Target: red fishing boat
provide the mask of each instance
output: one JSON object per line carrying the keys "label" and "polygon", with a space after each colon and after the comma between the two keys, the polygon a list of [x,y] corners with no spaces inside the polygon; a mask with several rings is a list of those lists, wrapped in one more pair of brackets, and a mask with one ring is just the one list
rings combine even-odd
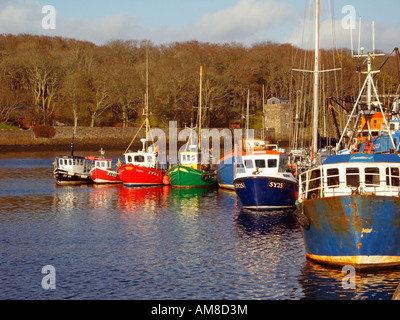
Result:
{"label": "red fishing boat", "polygon": [[92,181],[97,184],[117,183],[121,183],[122,181],[120,177],[120,175],[118,171],[112,169],[112,159],[109,159],[98,158],[94,159],[94,166],[91,170],[90,172]]}
{"label": "red fishing boat", "polygon": [[104,155],[105,153],[102,148],[100,151],[100,156],[89,156],[85,159],[94,163],[94,164],[90,171],[90,175],[93,182],[97,184],[120,183],[122,182],[120,178],[119,172],[117,170],[118,164],[114,165],[114,169],[113,170],[112,159],[106,159]]}
{"label": "red fishing boat", "polygon": [[146,149],[145,145],[147,140],[142,138],[143,145],[143,149],[136,152],[125,152],[125,165],[120,166],[118,170],[121,179],[124,185],[128,187],[162,185],[164,176],[166,170],[160,166],[157,160],[158,154],[158,149],[151,146]]}

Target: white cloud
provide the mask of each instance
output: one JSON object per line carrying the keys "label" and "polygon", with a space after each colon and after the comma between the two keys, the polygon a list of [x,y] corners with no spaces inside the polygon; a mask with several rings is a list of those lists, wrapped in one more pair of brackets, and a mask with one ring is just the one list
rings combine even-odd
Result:
{"label": "white cloud", "polygon": [[[357,28],[352,30],[343,28],[341,20],[333,20],[330,18],[321,19],[320,26],[320,47],[324,49],[339,48],[346,48],[350,49],[353,45],[353,51],[358,51],[359,31],[359,25],[358,20],[355,26]],[[298,20],[296,28],[295,24],[292,29],[292,33],[288,38],[287,42],[299,47],[306,49],[314,49],[315,21],[308,19],[305,22]],[[397,45],[397,41],[400,37],[400,26],[390,26],[375,22],[375,49],[390,53]],[[360,46],[365,48],[365,52],[372,51],[373,47],[372,42],[372,21],[366,22],[362,21],[361,26],[361,37]],[[351,43],[351,37],[353,43]]]}
{"label": "white cloud", "polygon": [[263,40],[266,41],[265,34],[274,24],[280,23],[284,23],[289,16],[291,9],[287,4],[273,0],[239,0],[235,6],[215,13],[208,13],[198,22],[190,26],[185,30],[186,36],[206,41],[237,41],[246,43]]}
{"label": "white cloud", "polygon": [[[42,12],[42,5],[36,0],[0,0],[0,33],[27,33],[60,36],[90,41],[100,45],[110,40],[136,40],[151,39],[155,44],[177,41],[194,40],[214,42],[240,42],[246,45],[261,41],[287,42],[308,49],[313,47],[313,19],[306,21],[303,38],[303,14],[298,12],[286,2],[278,0],[239,0],[232,7],[212,13],[207,13],[199,20],[179,29],[166,26],[156,28],[146,27],[140,23],[139,18],[127,13],[114,14],[94,20],[82,18],[67,18],[57,11],[56,30],[43,30],[42,25],[42,20],[45,16]],[[345,47],[350,48],[350,36],[348,30],[343,30],[339,21],[334,22],[335,40],[332,39],[332,23],[330,18],[321,20],[321,48],[331,48],[334,40],[338,48]],[[400,26],[392,26],[376,23],[376,48],[390,52],[396,45],[395,41],[400,38]],[[370,23],[363,23],[362,29],[363,41],[362,45],[367,48],[371,47],[371,30]],[[357,47],[358,31],[354,31],[354,47]]]}
{"label": "white cloud", "polygon": [[123,40],[134,39],[150,39],[156,43],[190,40],[227,42],[236,41],[248,44],[257,41],[265,41],[270,40],[267,36],[268,31],[273,25],[277,25],[286,19],[291,11],[289,6],[276,0],[239,0],[233,7],[213,13],[209,13],[203,16],[201,20],[179,29],[173,29],[166,26],[155,29],[146,28],[136,24],[134,19],[131,15],[124,13],[107,16],[94,20],[79,18],[73,18],[67,19],[57,12],[57,25],[56,30],[44,30],[40,24],[44,16],[41,12],[42,6],[35,0],[20,0],[16,1],[4,0],[0,4],[0,30],[4,33],[25,33],[55,35],[90,41],[100,45],[109,40],[119,39]]}

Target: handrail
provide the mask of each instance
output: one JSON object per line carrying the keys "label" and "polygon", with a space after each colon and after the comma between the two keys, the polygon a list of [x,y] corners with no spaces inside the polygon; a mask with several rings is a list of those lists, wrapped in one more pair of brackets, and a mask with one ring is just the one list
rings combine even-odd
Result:
{"label": "handrail", "polygon": [[[370,193],[377,194],[388,194],[392,196],[400,196],[400,175],[393,175],[391,170],[387,173],[381,174],[372,172],[362,173],[362,174],[371,178],[371,182],[367,182],[363,179],[360,178],[360,173],[346,173],[345,175],[346,179],[340,179],[341,175],[340,174],[328,175],[324,176],[323,173],[322,166],[299,174],[299,199],[307,199],[317,197],[344,195],[350,195],[355,193],[370,194]],[[358,176],[359,180],[357,185],[345,185],[349,176]],[[328,178],[338,178],[339,182],[328,185]],[[314,171],[320,174],[318,177],[310,178]],[[394,185],[392,179],[398,179],[398,183]],[[378,181],[374,181],[374,176],[379,177]],[[397,167],[386,167],[390,169]]]}

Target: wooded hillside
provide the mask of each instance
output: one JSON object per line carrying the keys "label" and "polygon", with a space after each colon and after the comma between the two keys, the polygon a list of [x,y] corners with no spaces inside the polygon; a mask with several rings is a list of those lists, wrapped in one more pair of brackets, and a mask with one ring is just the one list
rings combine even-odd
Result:
{"label": "wooded hillside", "polygon": [[[0,123],[10,122],[22,117],[31,122],[42,125],[58,122],[70,125],[89,126],[107,126],[119,123],[124,126],[141,124],[146,88],[146,52],[148,52],[149,90],[149,103],[152,126],[165,127],[170,120],[176,120],[180,126],[189,125],[196,119],[199,91],[199,67],[203,65],[203,103],[204,125],[211,127],[227,127],[231,121],[243,121],[247,98],[247,91],[250,90],[250,112],[261,116],[263,86],[266,100],[272,96],[290,98],[294,112],[297,102],[300,107],[303,126],[307,126],[311,117],[312,73],[296,72],[292,68],[313,70],[313,52],[298,49],[288,44],[260,43],[247,47],[238,43],[213,44],[194,41],[156,45],[146,41],[113,41],[99,47],[92,43],[57,37],[23,35],[0,35]],[[332,96],[354,102],[365,75],[356,72],[357,66],[364,68],[363,62],[352,59],[348,50],[321,51],[321,69],[342,68],[341,71],[325,73],[321,75],[321,109],[325,106],[325,96]],[[376,77],[380,93],[394,94],[399,84],[398,58],[393,54]],[[256,116],[252,117],[253,128],[261,125]],[[380,67],[387,57],[374,61],[376,67]]]}

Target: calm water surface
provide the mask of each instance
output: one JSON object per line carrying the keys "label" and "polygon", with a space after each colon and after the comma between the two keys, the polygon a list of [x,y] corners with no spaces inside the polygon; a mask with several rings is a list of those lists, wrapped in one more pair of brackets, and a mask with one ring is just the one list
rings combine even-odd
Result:
{"label": "calm water surface", "polygon": [[[316,299],[390,299],[400,281],[400,270],[356,274],[356,289],[343,289],[341,270],[323,267],[306,261],[301,231],[289,212],[278,212],[259,214],[241,211],[234,192],[215,189],[180,190],[168,187],[128,188],[121,186],[55,186],[52,174],[52,162],[58,153],[43,152],[39,153],[5,153],[0,157],[0,299],[231,299],[262,299],[285,300]],[[56,269],[56,290],[42,289],[42,266],[51,265]],[[106,154],[116,159],[119,154]]]}

